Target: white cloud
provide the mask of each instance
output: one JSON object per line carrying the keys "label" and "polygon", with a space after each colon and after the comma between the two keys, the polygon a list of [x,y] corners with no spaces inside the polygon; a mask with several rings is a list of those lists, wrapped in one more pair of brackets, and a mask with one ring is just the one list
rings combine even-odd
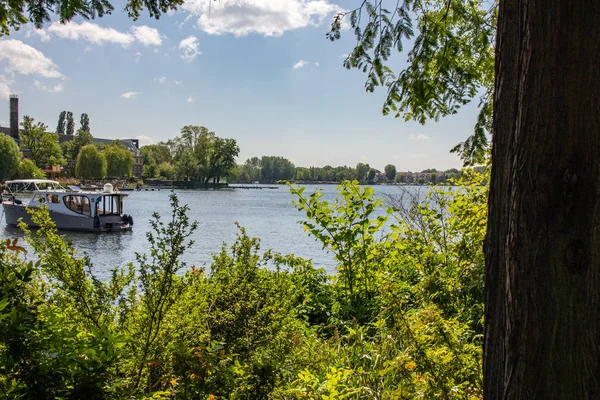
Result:
{"label": "white cloud", "polygon": [[54,22],[47,30],[62,39],[79,40],[86,40],[93,44],[101,45],[107,43],[119,44],[123,46],[129,46],[134,40],[134,36],[129,34],[120,32],[112,28],[105,28],[97,24],[88,22],[83,22],[80,24],[75,22],[71,22],[64,24]]}
{"label": "white cloud", "polygon": [[48,86],[37,80],[34,80],[34,83],[37,88],[43,91],[45,91],[51,93],[55,93],[63,91],[64,87],[62,83],[57,84],[53,86]]}
{"label": "white cloud", "polygon": [[7,82],[3,81],[2,77],[0,77],[0,99],[4,100],[8,99],[11,92]]}
{"label": "white cloud", "polygon": [[174,79],[174,83],[177,85],[181,85],[183,83],[181,81],[175,80]]}
{"label": "white cloud", "polygon": [[230,33],[236,36],[243,36],[254,33],[266,36],[278,36],[289,30],[321,25],[327,17],[343,10],[341,7],[326,0],[233,0],[223,1],[189,0],[182,5],[182,9],[188,12],[193,16],[198,17],[197,25],[208,34],[221,34]]}
{"label": "white cloud", "polygon": [[185,39],[180,42],[178,47],[182,52],[181,57],[185,62],[190,62],[197,57],[201,53],[198,48],[198,40],[196,36],[192,35]]}
{"label": "white cloud", "polygon": [[160,46],[162,43],[162,39],[157,29],[153,28],[144,25],[142,26],[132,26],[130,30],[136,40],[146,46],[152,45],[155,46]]}
{"label": "white cloud", "polygon": [[193,103],[194,101],[192,97],[188,97],[186,101],[188,102],[186,103]]}
{"label": "white cloud", "polygon": [[430,138],[430,137],[423,134],[410,134],[409,137],[410,140],[429,140]]}
{"label": "white cloud", "polygon": [[34,35],[39,37],[40,41],[45,42],[46,42],[50,41],[51,37],[50,36],[45,30],[41,29],[37,29],[33,27],[31,27],[26,33],[26,38],[30,38],[34,36]]}
{"label": "white cloud", "polygon": [[293,66],[294,69],[299,69],[312,64],[313,65],[316,67],[318,67],[320,66],[319,62],[314,62],[306,61],[301,59],[295,64]]}
{"label": "white cloud", "polygon": [[[61,39],[78,40],[84,40],[95,45],[102,45],[107,43],[120,45],[124,47],[128,46],[136,41],[146,46],[160,46],[162,43],[162,38],[158,30],[144,25],[140,26],[132,26],[129,33],[121,32],[112,28],[103,27],[95,23],[85,21],[81,23],[71,22],[64,24],[54,22],[47,30],[47,32],[54,34]],[[45,31],[42,32],[47,35]]]}
{"label": "white cloud", "polygon": [[135,60],[135,62],[139,62],[141,58],[141,57],[143,54],[139,52],[137,52],[134,54]]}
{"label": "white cloud", "polygon": [[6,61],[5,71],[10,74],[17,74],[28,75],[32,74],[39,75],[46,78],[61,78],[64,76],[58,71],[58,67],[54,64],[50,58],[46,57],[43,53],[28,45],[18,40],[8,39],[10,40],[0,40],[0,61]]}
{"label": "white cloud", "polygon": [[308,65],[308,62],[303,60],[299,60],[296,64],[294,64],[293,68],[296,69],[302,68],[307,65]]}
{"label": "white cloud", "polygon": [[153,138],[145,135],[139,135],[135,137],[140,141],[140,146],[152,144],[156,143],[155,142]]}
{"label": "white cloud", "polygon": [[133,99],[137,98],[138,92],[127,92],[122,94],[121,93],[121,97],[127,99]]}
{"label": "white cloud", "polygon": [[166,76],[162,76],[160,77],[154,78],[154,81],[160,84],[162,84],[166,83],[167,79]]}

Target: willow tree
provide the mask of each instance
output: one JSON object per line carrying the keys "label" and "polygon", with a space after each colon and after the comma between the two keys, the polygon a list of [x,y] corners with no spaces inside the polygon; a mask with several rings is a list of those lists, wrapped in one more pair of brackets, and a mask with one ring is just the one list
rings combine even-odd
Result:
{"label": "willow tree", "polygon": [[[600,51],[600,2],[589,0],[502,0],[499,5],[477,0],[409,0],[391,1],[389,10],[383,0],[376,2],[364,1],[357,9],[337,17],[329,34],[330,39],[339,39],[344,18],[348,17],[358,41],[345,63],[346,68],[359,68],[368,74],[366,89],[372,92],[378,84],[387,87],[388,94],[383,111],[421,122],[454,113],[467,102],[479,98],[480,112],[473,135],[455,148],[469,165],[482,162],[487,144],[487,131],[492,133],[492,175],[490,185],[488,229],[485,245],[486,267],[486,297],[484,353],[484,398],[489,399],[595,399],[600,389],[600,219],[600,119]],[[413,47],[406,52],[406,67],[395,73],[389,66],[392,53],[403,52],[406,39]]]}

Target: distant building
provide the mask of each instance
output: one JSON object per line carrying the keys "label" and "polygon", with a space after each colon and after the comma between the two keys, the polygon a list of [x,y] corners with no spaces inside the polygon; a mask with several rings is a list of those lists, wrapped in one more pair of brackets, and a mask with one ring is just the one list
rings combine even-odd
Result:
{"label": "distant building", "polygon": [[[21,130],[19,127],[18,100],[18,95],[10,95],[10,127],[4,127],[0,126],[0,134],[4,134],[13,137],[19,145],[19,134]],[[135,161],[132,172],[135,177],[140,178],[142,177],[143,169],[143,158],[140,154],[139,139],[118,139],[133,155]],[[60,144],[72,140],[76,136],[74,135],[58,134],[58,139]],[[103,144],[109,144],[115,141],[117,139],[107,139],[94,137],[93,139],[94,143]],[[67,167],[74,169],[77,160],[67,160]],[[32,154],[28,149],[22,149],[24,157],[28,158]],[[53,170],[51,172],[54,176],[57,172]]]}

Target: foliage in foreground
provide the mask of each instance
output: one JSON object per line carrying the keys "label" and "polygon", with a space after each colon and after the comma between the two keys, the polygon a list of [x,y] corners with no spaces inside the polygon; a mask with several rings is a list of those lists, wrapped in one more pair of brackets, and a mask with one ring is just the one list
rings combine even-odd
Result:
{"label": "foliage in foreground", "polygon": [[403,203],[384,209],[371,190],[346,181],[339,189],[338,199],[329,204],[318,191],[306,197],[302,189],[293,188],[299,209],[307,213],[303,226],[334,254],[339,266],[331,277],[302,258],[261,250],[259,240],[250,238],[240,226],[236,242],[213,256],[212,264],[203,269],[179,261],[196,227],[187,217],[187,209],[172,195],[172,214],[165,218],[154,215],[147,254],[138,254],[136,264],[114,269],[107,280],[96,279],[90,259],[78,255],[70,244],[57,234],[45,210],[33,216],[42,228],[28,234],[28,240],[37,257],[35,262],[17,242],[0,243],[0,393],[9,398],[64,399],[138,398],[325,399],[481,398],[481,345],[483,302],[483,262],[481,247],[484,232],[486,189],[478,175],[466,174],[459,190],[435,188],[424,202]]}

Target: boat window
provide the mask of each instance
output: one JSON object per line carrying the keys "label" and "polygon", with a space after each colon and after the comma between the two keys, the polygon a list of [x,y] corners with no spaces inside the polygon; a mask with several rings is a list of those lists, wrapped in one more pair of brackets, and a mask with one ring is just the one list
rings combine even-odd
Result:
{"label": "boat window", "polygon": [[49,194],[48,197],[48,202],[51,203],[60,203],[60,199],[58,195],[56,194]]}
{"label": "boat window", "polygon": [[106,195],[97,201],[96,211],[97,215],[120,215],[122,206],[119,195]]}
{"label": "boat window", "polygon": [[45,198],[43,194],[35,194],[35,195],[33,199],[33,203],[45,203]]}
{"label": "boat window", "polygon": [[77,195],[71,195],[67,196],[64,196],[64,201],[66,206],[71,210],[77,213],[87,215],[91,214],[90,204],[89,200],[87,196]]}

